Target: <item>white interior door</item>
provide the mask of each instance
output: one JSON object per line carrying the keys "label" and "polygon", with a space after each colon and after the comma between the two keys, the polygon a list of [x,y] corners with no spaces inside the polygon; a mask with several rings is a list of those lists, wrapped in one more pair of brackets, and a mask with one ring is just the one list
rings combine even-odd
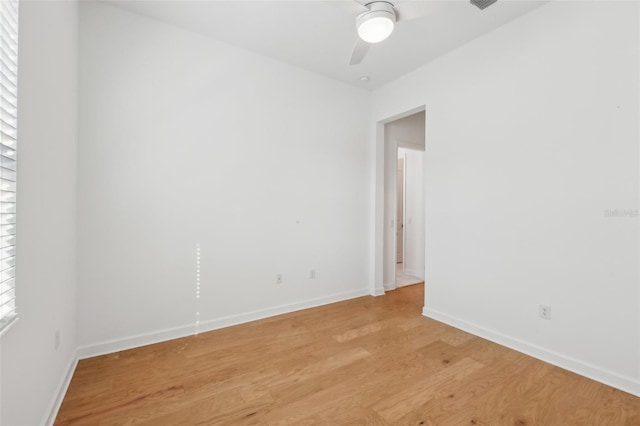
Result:
{"label": "white interior door", "polygon": [[397,196],[396,221],[396,242],[397,246],[396,251],[396,263],[403,263],[404,234],[403,236],[404,227],[404,158],[398,158],[397,171],[397,190],[396,192]]}

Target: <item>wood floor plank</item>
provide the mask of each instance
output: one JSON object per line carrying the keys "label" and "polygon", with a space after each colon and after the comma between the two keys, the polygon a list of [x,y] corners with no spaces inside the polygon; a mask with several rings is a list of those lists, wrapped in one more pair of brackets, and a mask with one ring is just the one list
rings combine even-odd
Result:
{"label": "wood floor plank", "polygon": [[402,390],[398,390],[395,394],[387,397],[374,404],[372,408],[383,418],[392,423],[397,421],[417,406],[426,403],[432,399],[439,389],[448,383],[458,381],[483,367],[483,365],[469,358],[463,358],[458,362],[445,368],[433,375]]}
{"label": "wood floor plank", "polygon": [[389,292],[383,297],[364,297],[130,350],[80,361],[56,419],[56,425],[280,425],[420,425],[424,426],[469,425],[640,425],[640,398],[633,396],[422,316],[424,285],[414,285]]}
{"label": "wood floor plank", "polygon": [[473,372],[462,380],[445,383],[434,392],[432,399],[421,404],[417,404],[403,417],[399,420],[397,424],[419,424],[428,420],[437,424],[462,412],[471,405],[473,400],[494,386],[499,386],[501,382],[511,375],[512,377],[524,369],[524,366],[498,359],[486,366]]}

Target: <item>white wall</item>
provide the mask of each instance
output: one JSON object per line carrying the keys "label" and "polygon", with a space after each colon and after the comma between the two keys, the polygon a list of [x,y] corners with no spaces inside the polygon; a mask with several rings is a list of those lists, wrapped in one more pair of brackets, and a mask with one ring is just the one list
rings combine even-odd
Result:
{"label": "white wall", "polygon": [[424,267],[425,263],[424,250],[425,246],[424,229],[424,188],[423,163],[424,151],[419,151],[411,149],[399,148],[398,153],[405,161],[405,185],[404,190],[405,194],[404,227],[404,270],[405,274],[424,279]]}
{"label": "white wall", "polygon": [[[373,96],[373,118],[379,121],[425,104],[428,133],[425,157],[426,268],[425,314],[450,323],[640,395],[640,297],[638,269],[638,217],[606,217],[607,209],[639,209],[638,2],[551,2],[376,91]],[[538,317],[539,303],[552,305],[552,318],[549,322]]]}
{"label": "white wall", "polygon": [[[300,307],[369,293],[368,272],[368,120],[370,116],[370,93],[104,4],[81,4],[79,194],[79,337],[82,356],[193,332],[197,311],[204,330]],[[196,243],[201,246],[201,299],[196,300]],[[276,285],[276,274],[283,274],[284,284]],[[310,269],[317,269],[317,279],[309,279]]]}
{"label": "white wall", "polygon": [[386,131],[386,136],[389,141],[394,142],[397,146],[409,148],[417,150],[424,150],[425,146],[425,112],[421,111],[399,119],[387,123],[385,127]]}
{"label": "white wall", "polygon": [[396,259],[396,194],[397,190],[396,183],[398,146],[424,150],[425,142],[425,112],[419,112],[384,124],[384,229],[383,252],[384,256],[383,267],[383,285],[386,290],[391,290],[395,288]]}
{"label": "white wall", "polygon": [[[77,2],[38,2],[20,2],[19,20],[18,205],[17,251],[17,305],[19,320],[0,340],[0,383],[1,401],[0,425],[33,425],[45,422],[72,362],[76,347],[75,214],[77,122]],[[60,347],[55,351],[54,338],[56,330],[60,330]]]}

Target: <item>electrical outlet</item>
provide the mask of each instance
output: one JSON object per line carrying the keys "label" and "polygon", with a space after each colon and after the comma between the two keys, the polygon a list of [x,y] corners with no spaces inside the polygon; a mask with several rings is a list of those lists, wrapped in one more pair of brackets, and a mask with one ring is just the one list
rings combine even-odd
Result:
{"label": "electrical outlet", "polygon": [[56,350],[59,348],[60,344],[60,331],[59,329],[55,331],[54,338],[54,349]]}
{"label": "electrical outlet", "polygon": [[276,284],[282,284],[283,282],[283,276],[282,274],[278,274],[277,276],[276,274]]}
{"label": "electrical outlet", "polygon": [[313,269],[311,270],[310,271],[310,279],[315,279],[316,277],[316,271],[317,270]]}
{"label": "electrical outlet", "polygon": [[547,305],[543,305],[541,304],[539,308],[539,316],[544,319],[550,320],[551,318],[551,306]]}

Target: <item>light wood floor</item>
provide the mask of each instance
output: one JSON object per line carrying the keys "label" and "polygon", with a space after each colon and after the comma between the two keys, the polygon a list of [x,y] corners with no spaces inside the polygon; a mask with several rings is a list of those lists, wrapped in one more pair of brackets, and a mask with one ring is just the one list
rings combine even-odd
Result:
{"label": "light wood floor", "polygon": [[475,425],[640,425],[640,399],[421,316],[423,286],[419,284],[400,289],[378,298],[365,297],[154,345],[80,361],[56,421],[58,425],[76,424],[105,425],[139,424],[158,425],[265,424]]}

